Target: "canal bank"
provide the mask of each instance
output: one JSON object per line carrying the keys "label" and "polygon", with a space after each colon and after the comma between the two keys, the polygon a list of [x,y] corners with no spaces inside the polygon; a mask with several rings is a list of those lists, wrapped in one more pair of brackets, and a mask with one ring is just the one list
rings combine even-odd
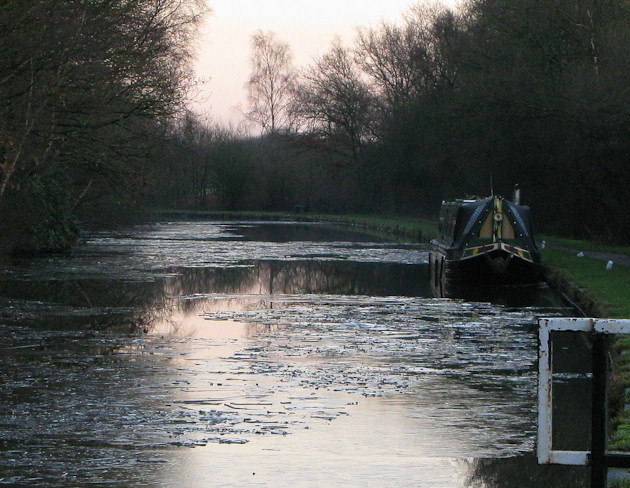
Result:
{"label": "canal bank", "polygon": [[580,307],[585,316],[616,318],[630,318],[630,267],[627,262],[630,249],[597,246],[593,243],[581,241],[571,241],[568,246],[566,240],[547,238],[546,245],[542,251],[543,261],[546,267],[546,278],[549,283]]}

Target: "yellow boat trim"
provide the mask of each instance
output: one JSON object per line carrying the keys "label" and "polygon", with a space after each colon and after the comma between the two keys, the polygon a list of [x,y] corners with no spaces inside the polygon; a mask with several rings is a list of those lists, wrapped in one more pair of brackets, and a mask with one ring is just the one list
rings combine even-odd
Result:
{"label": "yellow boat trim", "polygon": [[529,262],[533,262],[530,252],[522,248],[506,243],[500,242],[496,242],[474,247],[465,248],[462,254],[462,259],[469,259],[485,253],[500,249],[506,252]]}
{"label": "yellow boat trim", "polygon": [[465,248],[462,254],[462,259],[466,259],[470,258],[499,249],[499,243],[491,243],[489,244],[467,248]]}
{"label": "yellow boat trim", "polygon": [[522,248],[505,243],[501,243],[501,249],[522,259],[531,262],[533,262],[530,252]]}

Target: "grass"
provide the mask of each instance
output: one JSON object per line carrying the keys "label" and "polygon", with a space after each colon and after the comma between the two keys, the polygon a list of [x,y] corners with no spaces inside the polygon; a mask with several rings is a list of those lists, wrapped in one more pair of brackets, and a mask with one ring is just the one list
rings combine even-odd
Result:
{"label": "grass", "polygon": [[408,217],[386,217],[374,215],[347,215],[341,216],[322,214],[305,214],[316,220],[343,223],[352,223],[364,226],[368,228],[378,229],[395,234],[406,235],[415,239],[428,242],[437,235],[437,223],[428,220]]}
{"label": "grass", "polygon": [[[630,386],[630,338],[624,336],[616,338],[613,346],[614,356],[614,365],[611,372],[610,383],[609,397],[614,400],[612,408],[615,413],[609,426],[610,434],[608,449],[612,451],[630,452],[630,411],[625,411],[625,405],[630,403],[630,398],[628,397],[627,390]],[[630,487],[630,482],[629,482],[622,486]]]}
{"label": "grass", "polygon": [[578,257],[576,253],[546,248],[541,251],[543,263],[547,266],[563,274],[581,290],[598,304],[604,315],[613,318],[630,318],[630,268],[617,265],[606,271],[606,261],[599,260],[587,257]]}
{"label": "grass", "polygon": [[537,235],[538,240],[564,247],[584,251],[589,251],[602,252],[626,254],[630,254],[630,247],[626,246],[613,246],[602,244],[597,242],[558,237],[546,235]]}

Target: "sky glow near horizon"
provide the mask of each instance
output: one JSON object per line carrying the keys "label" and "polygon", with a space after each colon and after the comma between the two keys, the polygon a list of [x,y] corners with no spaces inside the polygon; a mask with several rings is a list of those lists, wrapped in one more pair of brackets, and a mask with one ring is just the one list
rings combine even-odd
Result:
{"label": "sky glow near horizon", "polygon": [[[420,2],[413,0],[206,0],[212,11],[205,20],[197,47],[196,75],[203,82],[191,106],[193,110],[212,121],[220,124],[237,126],[243,119],[242,113],[247,111],[247,99],[245,85],[250,73],[251,37],[258,30],[274,32],[277,40],[288,43],[296,67],[308,66],[316,57],[326,54],[335,38],[339,37],[345,46],[351,46],[355,37],[356,27],[376,26],[382,21],[399,22],[408,8]],[[444,0],[445,5],[455,6],[455,0]]]}

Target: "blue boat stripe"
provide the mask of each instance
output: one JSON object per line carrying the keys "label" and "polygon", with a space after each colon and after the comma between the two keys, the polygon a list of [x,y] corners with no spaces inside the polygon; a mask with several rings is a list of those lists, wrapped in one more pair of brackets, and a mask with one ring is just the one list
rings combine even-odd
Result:
{"label": "blue boat stripe", "polygon": [[524,223],[520,214],[516,209],[511,202],[507,202],[509,207],[510,207],[511,212],[514,216],[521,228],[525,235],[529,237],[528,230]]}
{"label": "blue boat stripe", "polygon": [[478,207],[473,214],[470,219],[462,235],[466,236],[467,235],[469,234],[474,224],[477,220],[482,212],[486,209],[487,205],[483,205],[479,207]]}

